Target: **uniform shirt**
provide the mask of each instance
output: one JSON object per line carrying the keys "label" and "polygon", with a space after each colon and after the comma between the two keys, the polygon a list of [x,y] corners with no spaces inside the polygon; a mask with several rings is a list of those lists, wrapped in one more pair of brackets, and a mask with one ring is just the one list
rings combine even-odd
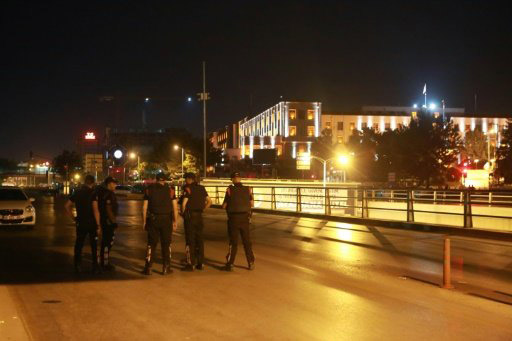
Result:
{"label": "uniform shirt", "polygon": [[[175,190],[174,186],[168,186],[169,188],[169,193],[171,200],[175,200],[177,199]],[[149,188],[146,188],[144,192],[144,195],[143,200],[149,200]]]}
{"label": "uniform shirt", "polygon": [[[225,196],[224,199],[223,204],[229,203],[229,199],[231,196],[230,185],[226,190]],[[254,200],[252,188],[248,186],[250,198],[250,202]],[[232,185],[233,186],[239,187],[243,186],[242,183],[237,183]]]}
{"label": "uniform shirt", "polygon": [[[173,206],[172,201],[176,199],[176,194],[174,186],[164,185],[157,183],[150,186],[145,190],[144,195],[144,200],[148,200],[148,212],[155,214],[168,214],[173,215]],[[161,190],[164,188],[168,190],[167,194]],[[165,200],[170,199],[169,202]]]}
{"label": "uniform shirt", "polygon": [[183,197],[188,199],[187,206],[186,204],[186,209],[195,210],[203,210],[206,204],[206,198],[209,196],[204,186],[200,185],[196,183],[192,183],[192,184],[184,186]]}
{"label": "uniform shirt", "polygon": [[74,203],[76,207],[77,217],[77,221],[79,225],[90,226],[96,226],[96,222],[94,216],[92,205],[94,194],[94,189],[84,185],[80,188],[75,190],[69,198],[70,201]]}
{"label": "uniform shirt", "polygon": [[106,209],[107,205],[110,205],[114,215],[117,215],[118,211],[118,206],[117,199],[114,192],[110,190],[103,186],[98,186],[93,198],[93,200],[98,202],[98,206],[100,214],[100,219],[105,222],[109,218]]}

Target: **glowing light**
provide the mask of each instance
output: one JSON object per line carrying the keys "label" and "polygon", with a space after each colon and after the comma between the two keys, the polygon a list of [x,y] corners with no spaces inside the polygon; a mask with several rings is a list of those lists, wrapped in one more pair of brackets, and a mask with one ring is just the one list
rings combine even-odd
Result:
{"label": "glowing light", "polygon": [[146,103],[149,102],[150,98],[145,98],[145,101]]}
{"label": "glowing light", "polygon": [[413,108],[417,108],[418,107],[417,104],[413,104]]}
{"label": "glowing light", "polygon": [[118,150],[115,150],[113,154],[116,159],[121,159],[123,156],[123,152],[121,150],[117,149]]}
{"label": "glowing light", "polygon": [[430,103],[429,107],[431,110],[436,109],[437,105],[434,103]]}
{"label": "glowing light", "polygon": [[95,140],[96,138],[95,134],[93,133],[95,132],[87,132],[85,135],[85,140]]}
{"label": "glowing light", "polygon": [[131,159],[135,159],[137,156],[137,154],[133,152],[131,152],[129,156]]}
{"label": "glowing light", "polygon": [[338,162],[342,165],[347,165],[349,162],[349,156],[344,154],[338,156]]}
{"label": "glowing light", "polygon": [[192,97],[188,97],[187,100],[188,102],[192,102]]}
{"label": "glowing light", "polygon": [[79,176],[81,175],[77,173],[74,175],[74,179],[77,180],[79,180],[81,176]]}

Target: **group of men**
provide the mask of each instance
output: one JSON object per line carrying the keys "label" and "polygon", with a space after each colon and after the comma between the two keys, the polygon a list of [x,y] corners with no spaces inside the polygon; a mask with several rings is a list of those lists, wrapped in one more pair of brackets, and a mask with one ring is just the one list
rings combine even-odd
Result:
{"label": "group of men", "polygon": [[[197,182],[194,173],[185,173],[185,181],[180,198],[177,198],[174,186],[167,185],[165,173],[158,173],[154,184],[149,185],[145,190],[142,208],[142,228],[147,231],[148,239],[143,274],[151,275],[157,247],[160,240],[163,267],[162,275],[172,274],[171,263],[171,250],[172,232],[176,230],[178,217],[183,216],[186,244],[183,271],[204,270],[203,211],[211,206],[212,202],[205,188]],[[87,175],[83,186],[74,191],[65,205],[66,210],[76,223],[76,239],[74,253],[75,272],[81,273],[82,269],[81,255],[85,239],[89,237],[92,259],[92,273],[115,270],[110,261],[110,252],[114,242],[118,209],[118,205],[114,191],[117,181],[111,177],[107,177],[101,186],[95,186],[94,176]],[[227,210],[228,222],[229,249],[223,270],[232,272],[237,252],[238,236],[241,236],[245,251],[249,270],[253,270],[255,261],[250,236],[250,222],[251,210],[254,204],[252,189],[242,184],[240,174],[234,171],[231,176],[232,184],[227,189],[222,207]],[[98,258],[97,243],[101,236],[101,248]],[[76,218],[72,211],[73,203],[76,207]]]}

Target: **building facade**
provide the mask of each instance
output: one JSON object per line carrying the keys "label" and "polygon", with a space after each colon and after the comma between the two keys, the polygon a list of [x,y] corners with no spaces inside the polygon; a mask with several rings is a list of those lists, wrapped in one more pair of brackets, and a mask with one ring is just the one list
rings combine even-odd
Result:
{"label": "building facade", "polygon": [[[333,143],[347,143],[354,129],[361,130],[364,128],[372,128],[379,132],[383,132],[389,129],[394,130],[402,126],[408,126],[411,120],[415,118],[419,109],[414,107],[363,106],[360,113],[324,112],[321,117],[321,131],[327,129],[331,131]],[[444,108],[444,115],[454,122],[462,137],[469,131],[474,131],[478,129],[499,144],[500,136],[507,123],[507,115],[475,115],[465,113],[465,108]],[[428,110],[435,116],[443,115],[443,109]]]}
{"label": "building facade", "polygon": [[289,155],[294,158],[296,157],[298,152],[306,151],[310,151],[312,143],[316,137],[320,136],[321,128],[321,102],[280,102],[259,114],[249,119],[245,119],[239,122],[239,140],[240,156],[252,158],[254,149],[264,149],[269,148],[276,149],[278,155]]}

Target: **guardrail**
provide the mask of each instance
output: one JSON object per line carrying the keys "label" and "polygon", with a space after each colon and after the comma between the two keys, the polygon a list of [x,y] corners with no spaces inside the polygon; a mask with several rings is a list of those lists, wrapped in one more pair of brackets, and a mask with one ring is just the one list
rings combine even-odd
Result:
{"label": "guardrail", "polygon": [[[337,216],[392,220],[406,222],[416,222],[468,228],[476,227],[485,229],[507,231],[512,232],[512,192],[457,190],[382,189],[346,187],[319,187],[263,186],[252,186],[255,199],[255,207],[272,210],[314,213],[330,216]],[[204,184],[214,204],[221,204],[227,185]]]}

